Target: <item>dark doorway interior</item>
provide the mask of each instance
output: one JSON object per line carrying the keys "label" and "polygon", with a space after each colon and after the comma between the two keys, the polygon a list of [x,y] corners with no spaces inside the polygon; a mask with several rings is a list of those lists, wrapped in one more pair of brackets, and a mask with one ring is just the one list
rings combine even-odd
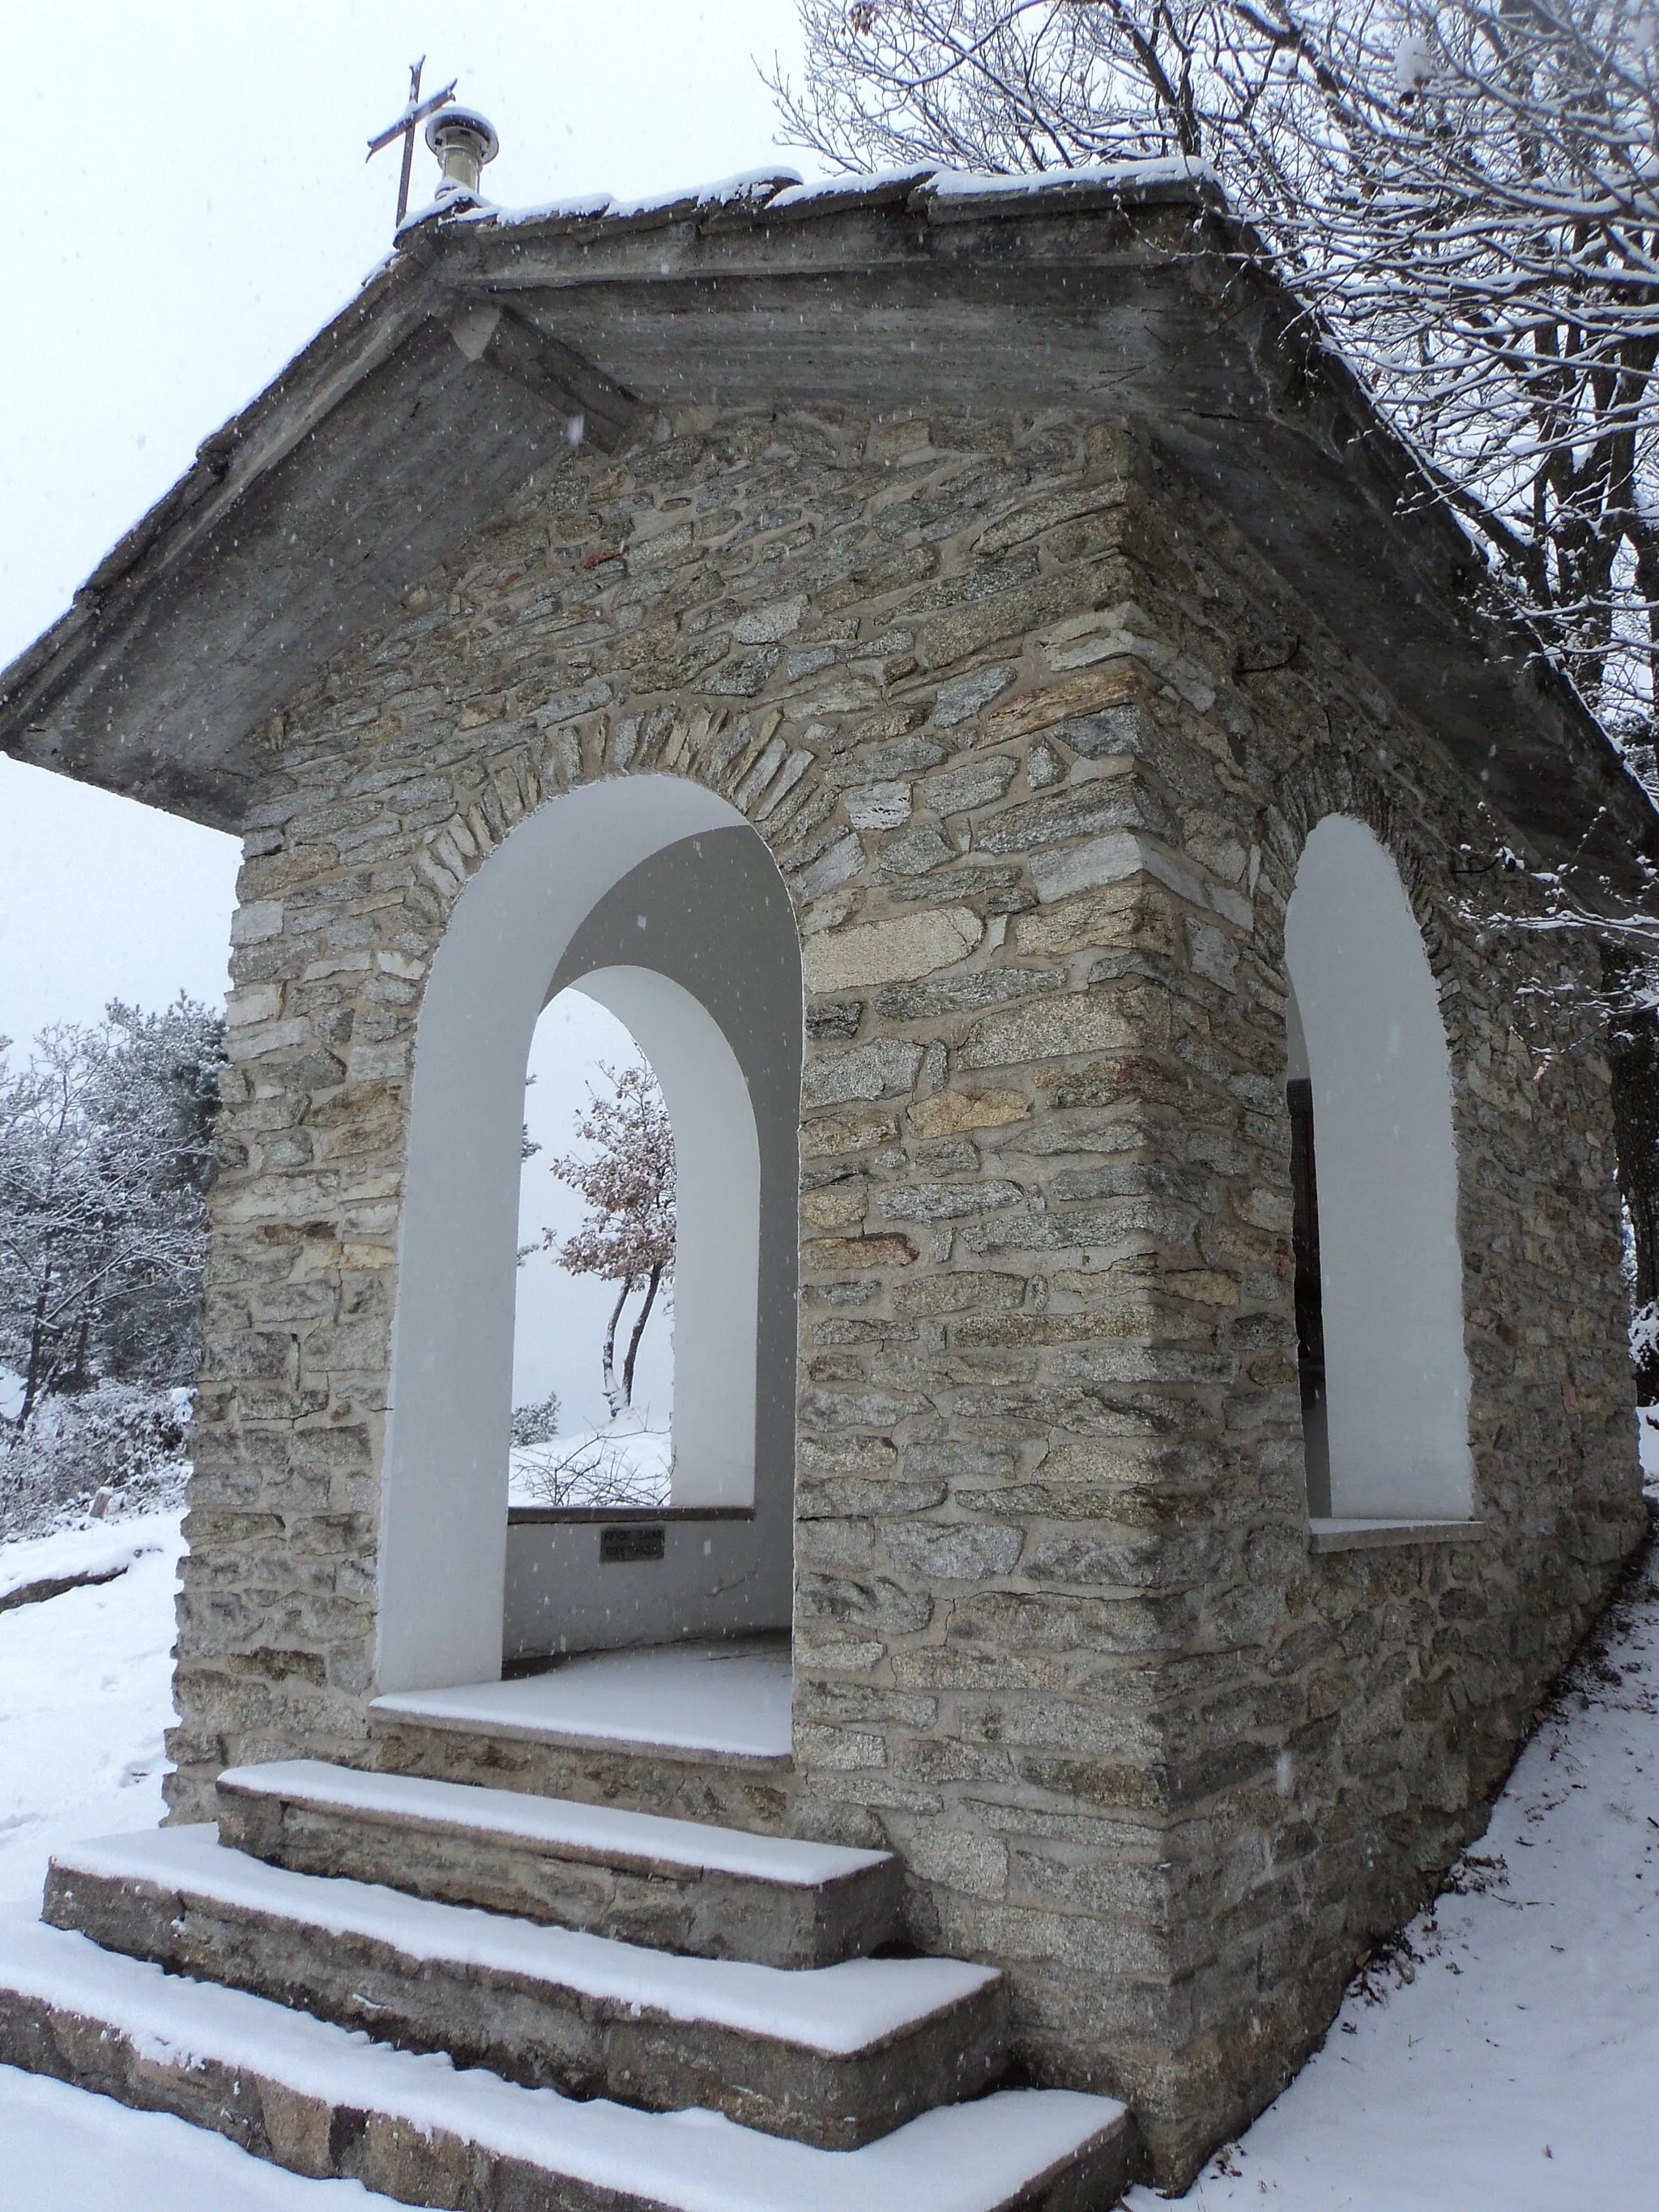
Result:
{"label": "dark doorway interior", "polygon": [[1286,1086],[1291,1131],[1291,1176],[1293,1205],[1294,1304],[1310,1516],[1316,1520],[1330,1517],[1331,1488],[1327,1416],[1326,1376],[1312,1084],[1306,1079],[1292,1079]]}

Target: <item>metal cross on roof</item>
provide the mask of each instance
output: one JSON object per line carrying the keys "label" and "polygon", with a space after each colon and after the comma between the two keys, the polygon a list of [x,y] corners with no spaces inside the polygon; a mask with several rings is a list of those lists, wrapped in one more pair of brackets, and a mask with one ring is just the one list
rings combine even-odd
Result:
{"label": "metal cross on roof", "polygon": [[392,124],[368,141],[368,160],[401,135],[404,143],[396,222],[399,228],[407,214],[415,130],[427,117],[454,100],[456,80],[453,80],[441,90],[422,101],[419,96],[425,56],[410,66],[409,100],[404,110]]}

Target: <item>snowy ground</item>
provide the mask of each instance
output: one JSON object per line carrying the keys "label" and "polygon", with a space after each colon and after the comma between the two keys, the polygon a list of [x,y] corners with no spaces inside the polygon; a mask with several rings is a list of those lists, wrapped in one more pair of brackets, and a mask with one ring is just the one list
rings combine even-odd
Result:
{"label": "snowy ground", "polygon": [[[1200,2212],[1271,2204],[1281,2212],[1651,2212],[1659,2201],[1659,1555],[1607,1641],[1523,1755],[1485,1838],[1467,1860],[1461,1887],[1408,1931],[1407,1948],[1350,1998],[1325,2047],[1269,2112],[1182,2200]],[[0,1547],[0,1589],[132,1559],[118,1579],[0,1613],[0,1899],[37,1897],[48,1853],[59,1841],[149,1825],[159,1818],[179,1516],[173,1513]],[[280,2172],[180,2124],[0,2067],[0,2201],[21,2212],[321,2212],[386,2203],[352,2184],[309,2182]],[[1143,2189],[1130,2200],[1142,2212],[1164,2202]]]}
{"label": "snowy ground", "polygon": [[[131,1562],[117,1579],[0,1613],[0,1900],[39,1899],[48,1854],[62,1842],[154,1825],[162,1817],[163,1729],[171,1723],[170,1680],[179,1511],[0,1546],[0,1593],[39,1580]],[[0,2203],[20,2212],[326,2212],[388,2203],[353,2184],[307,2182],[274,2169],[225,2142],[166,2116],[134,2114],[106,2100],[0,2066]]]}
{"label": "snowy ground", "polygon": [[[1464,1860],[1460,1887],[1412,1925],[1396,1962],[1378,1964],[1349,1997],[1322,2050],[1243,2140],[1219,2156],[1183,2202],[1206,2212],[1268,2204],[1277,2212],[1652,2212],[1659,2203],[1659,1551],[1650,1547],[1644,1580],[1618,1612],[1604,1655],[1584,1662],[1517,1765],[1485,1836]],[[1140,2212],[1165,2202],[1142,2189],[1128,2200]]]}
{"label": "snowy ground", "polygon": [[514,1505],[557,1505],[566,1507],[662,1507],[669,1502],[672,1462],[672,1433],[650,1428],[625,1416],[605,1429],[584,1429],[556,1437],[539,1445],[514,1448],[510,1454],[509,1503]]}
{"label": "snowy ground", "polygon": [[0,1613],[0,1902],[39,1897],[48,1854],[63,1841],[153,1825],[162,1814],[163,1730],[171,1723],[170,1675],[180,1512],[173,1511],[0,1546],[0,1592],[61,1574],[105,1571],[125,1558],[132,1562],[117,1579]]}

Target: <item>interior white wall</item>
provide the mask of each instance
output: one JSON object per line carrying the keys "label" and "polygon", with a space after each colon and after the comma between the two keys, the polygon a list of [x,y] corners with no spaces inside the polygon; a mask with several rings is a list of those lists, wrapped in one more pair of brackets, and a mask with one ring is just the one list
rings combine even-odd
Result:
{"label": "interior white wall", "polygon": [[555,798],[516,827],[461,891],[434,958],[416,1030],[381,1509],[377,1681],[381,1692],[494,1679],[501,1667],[518,1193],[524,1076],[531,1038],[556,967],[576,928],[605,891],[657,850],[697,833],[745,824],[727,803],[687,779],[647,775],[607,781]]}
{"label": "interior white wall", "polygon": [[1285,958],[1311,1081],[1319,1214],[1333,1514],[1340,1518],[1458,1518],[1470,1512],[1471,1472],[1450,1064],[1434,979],[1409,902],[1393,860],[1366,824],[1335,815],[1317,823],[1305,846],[1285,921]]}
{"label": "interior white wall", "polygon": [[713,1016],[681,985],[647,968],[618,965],[584,975],[580,987],[625,1024],[649,1061],[666,1102],[676,1149],[676,1233],[672,1506],[751,1505],[755,1491],[757,1340],[760,1218],[760,1156],[754,1112],[739,1062]]}

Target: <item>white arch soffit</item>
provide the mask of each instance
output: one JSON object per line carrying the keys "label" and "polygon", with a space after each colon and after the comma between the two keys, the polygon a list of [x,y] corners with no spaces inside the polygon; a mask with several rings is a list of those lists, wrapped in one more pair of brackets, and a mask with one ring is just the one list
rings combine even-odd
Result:
{"label": "white arch soffit", "polygon": [[676,1234],[672,1504],[676,1506],[747,1506],[754,1503],[760,1231],[760,1150],[756,1120],[747,1084],[731,1046],[710,1012],[684,987],[651,969],[617,965],[585,974],[573,987],[609,1008],[629,1029],[649,1061],[664,1094],[673,1133],[676,1160]]}
{"label": "white arch soffit", "polygon": [[1305,846],[1285,920],[1286,966],[1305,1041],[1312,1096],[1322,1270],[1333,1516],[1340,1518],[1464,1518],[1470,1512],[1469,1376],[1464,1340],[1462,1256],[1457,1234],[1458,1187],[1449,1059],[1436,985],[1415,918],[1393,859],[1366,824],[1334,815],[1316,824]]}
{"label": "white arch soffit", "polygon": [[662,848],[708,830],[749,825],[728,803],[690,780],[657,775],[611,779],[552,799],[516,826],[459,893],[433,960],[416,1029],[381,1494],[376,1688],[385,1693],[498,1679],[500,1670],[523,1087],[531,1039],[553,975],[577,927],[611,886]]}

